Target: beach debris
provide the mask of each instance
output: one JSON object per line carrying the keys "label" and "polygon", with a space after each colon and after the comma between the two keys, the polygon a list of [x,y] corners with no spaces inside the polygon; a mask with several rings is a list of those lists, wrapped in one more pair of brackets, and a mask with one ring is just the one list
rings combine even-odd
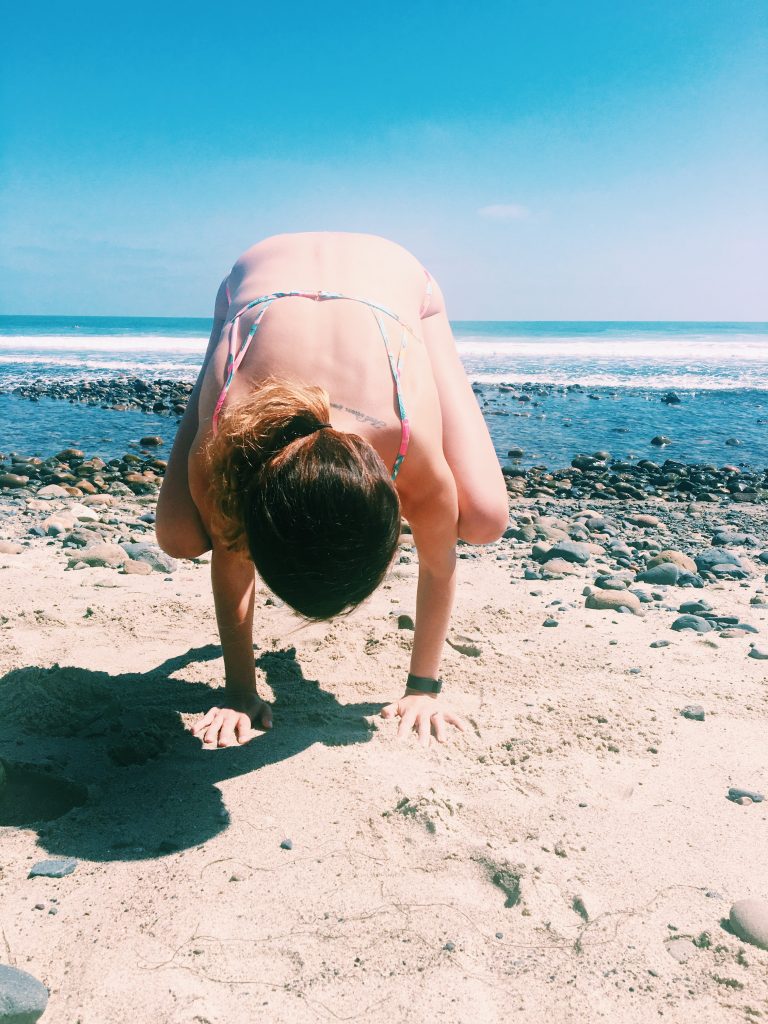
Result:
{"label": "beach debris", "polygon": [[61,878],[74,872],[77,867],[79,862],[73,858],[65,859],[49,859],[36,862],[30,869],[28,878],[37,877]]}
{"label": "beach debris", "polygon": [[730,787],[728,791],[728,799],[735,802],[742,798],[748,798],[753,803],[759,803],[763,801],[765,797],[761,793],[738,787]]}
{"label": "beach debris", "polygon": [[284,838],[280,844],[280,848],[289,851],[293,849],[293,841],[289,838]]}
{"label": "beach debris", "polygon": [[747,898],[733,903],[729,915],[729,924],[736,935],[744,941],[768,951],[768,901],[756,898]]}
{"label": "beach debris", "polygon": [[0,964],[0,1024],[35,1024],[45,1011],[49,995],[48,989],[38,980],[26,972],[4,964]]}

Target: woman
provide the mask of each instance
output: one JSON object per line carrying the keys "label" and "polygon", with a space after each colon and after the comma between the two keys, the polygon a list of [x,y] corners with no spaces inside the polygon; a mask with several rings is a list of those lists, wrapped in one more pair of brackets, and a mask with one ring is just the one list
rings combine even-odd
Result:
{"label": "woman", "polygon": [[271,725],[271,708],[256,693],[252,637],[255,568],[277,595],[309,619],[327,619],[358,604],[377,587],[395,554],[402,515],[410,524],[419,559],[415,630],[410,671],[403,696],[382,710],[384,717],[398,717],[400,737],[415,729],[422,743],[446,740],[446,724],[462,729],[464,723],[439,701],[439,665],[455,593],[457,538],[479,545],[498,539],[509,521],[506,489],[486,426],[457,354],[440,289],[414,257],[398,245],[376,236],[331,232],[279,235],[261,242],[241,255],[217,293],[211,337],[199,376],[178,431],[159,498],[156,525],[158,543],[171,555],[190,559],[212,549],[212,584],[225,667],[225,700],[192,729],[205,743],[226,746],[244,742]]}

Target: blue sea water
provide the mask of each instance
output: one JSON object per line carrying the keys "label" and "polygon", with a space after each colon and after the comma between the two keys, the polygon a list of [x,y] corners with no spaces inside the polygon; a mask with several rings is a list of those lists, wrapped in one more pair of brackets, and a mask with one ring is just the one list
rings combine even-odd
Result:
{"label": "blue sea water", "polygon": [[[459,354],[471,380],[478,383],[480,400],[500,459],[512,445],[524,448],[523,464],[543,463],[553,468],[568,464],[575,453],[606,449],[618,457],[661,457],[649,439],[660,432],[674,439],[663,455],[687,462],[738,463],[758,468],[768,467],[768,323],[594,322],[463,322],[453,323]],[[48,454],[73,442],[102,457],[121,454],[144,433],[159,433],[171,445],[175,420],[138,412],[116,412],[49,400],[32,404],[7,393],[14,385],[35,380],[72,380],[125,376],[194,380],[211,330],[210,320],[197,318],[17,317],[0,317],[0,392],[0,449]],[[497,388],[500,382],[529,386],[530,403],[518,403]],[[665,405],[660,397],[672,389],[682,398],[679,405]],[[737,446],[725,444],[730,438],[742,442]]]}

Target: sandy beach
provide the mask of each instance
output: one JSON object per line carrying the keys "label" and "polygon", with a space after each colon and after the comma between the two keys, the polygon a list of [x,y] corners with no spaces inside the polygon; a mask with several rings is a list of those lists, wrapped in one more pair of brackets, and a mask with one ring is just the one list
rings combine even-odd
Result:
{"label": "sandy beach", "polygon": [[[729,786],[765,792],[768,768],[765,734],[768,607],[768,513],[764,505],[512,499],[509,535],[486,548],[461,547],[459,596],[443,664],[447,698],[471,723],[469,731],[427,751],[395,739],[395,727],[377,716],[381,705],[399,695],[407,671],[418,566],[407,532],[387,582],[349,618],[305,626],[260,587],[253,642],[262,695],[274,700],[275,728],[239,749],[203,750],[185,729],[213,703],[223,679],[206,561],[167,563],[153,546],[153,495],[41,497],[19,487],[3,491],[0,566],[0,756],[6,769],[0,872],[0,938],[5,962],[32,974],[51,991],[44,1024],[235,1024],[239,1022],[382,1021],[693,1021],[699,1023],[756,1020],[768,1013],[768,952],[737,937],[727,918],[735,900],[766,897],[767,803],[728,800]],[[733,573],[678,561],[682,586],[635,581],[659,551],[699,557],[725,536]],[[64,878],[28,877],[32,864],[49,858],[77,860]],[[699,602],[698,631],[670,628],[690,602]],[[588,607],[604,596],[635,611]],[[692,704],[704,708],[704,721],[680,713]]]}

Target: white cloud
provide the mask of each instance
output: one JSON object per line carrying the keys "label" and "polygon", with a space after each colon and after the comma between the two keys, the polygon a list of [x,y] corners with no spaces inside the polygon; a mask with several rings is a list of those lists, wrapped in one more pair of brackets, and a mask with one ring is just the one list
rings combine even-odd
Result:
{"label": "white cloud", "polygon": [[477,211],[479,216],[485,219],[499,221],[523,220],[529,218],[530,212],[525,206],[519,204],[495,204],[482,207]]}

